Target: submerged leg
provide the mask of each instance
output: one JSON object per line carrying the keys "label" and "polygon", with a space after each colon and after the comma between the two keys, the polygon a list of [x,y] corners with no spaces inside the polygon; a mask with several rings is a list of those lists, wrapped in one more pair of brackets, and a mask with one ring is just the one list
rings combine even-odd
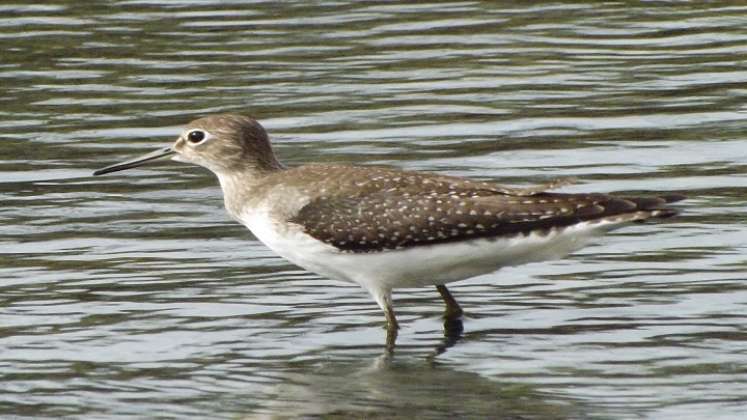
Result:
{"label": "submerged leg", "polygon": [[460,306],[456,301],[448,290],[444,285],[437,285],[436,287],[446,305],[446,309],[444,313],[444,319],[454,319],[458,318],[462,316],[463,312]]}
{"label": "submerged leg", "polygon": [[387,290],[388,291],[374,291],[371,293],[385,314],[387,323],[386,329],[387,329],[386,347],[389,352],[393,351],[395,346],[399,326],[393,309],[393,304],[391,296],[391,291]]}
{"label": "submerged leg", "polygon": [[455,344],[461,337],[463,332],[463,324],[461,318],[463,312],[460,306],[453,297],[446,287],[442,285],[437,285],[436,287],[443,299],[446,305],[446,308],[444,314],[444,322],[443,327],[446,340],[443,345],[437,352],[438,355]]}

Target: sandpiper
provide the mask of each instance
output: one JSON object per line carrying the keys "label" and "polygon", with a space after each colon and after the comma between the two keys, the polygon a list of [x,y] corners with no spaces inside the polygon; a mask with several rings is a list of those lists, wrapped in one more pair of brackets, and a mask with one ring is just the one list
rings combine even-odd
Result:
{"label": "sandpiper", "polygon": [[492,272],[502,267],[561,257],[582,247],[590,238],[629,222],[673,216],[676,212],[664,205],[685,198],[678,195],[651,197],[618,197],[602,194],[571,194],[548,192],[564,183],[555,182],[530,188],[509,188],[492,183],[436,174],[377,167],[332,165],[309,165],[287,168],[277,160],[266,132],[255,119],[242,115],[224,114],[205,117],[189,123],[173,145],[131,160],[94,171],[98,175],[135,167],[152,160],[168,156],[177,161],[193,163],[211,170],[219,179],[227,212],[276,253],[303,268],[330,278],[358,284],[369,292],[384,312],[387,320],[387,346],[393,347],[398,328],[391,295],[394,288],[435,286],[445,302],[447,319],[459,319],[462,310],[445,285],[449,283]]}

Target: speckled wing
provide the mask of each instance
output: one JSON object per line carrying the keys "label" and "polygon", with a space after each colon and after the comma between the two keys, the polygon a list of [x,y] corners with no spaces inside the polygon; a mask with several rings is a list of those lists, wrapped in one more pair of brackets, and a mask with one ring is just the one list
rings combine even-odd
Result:
{"label": "speckled wing", "polygon": [[506,237],[533,232],[542,233],[584,222],[601,222],[618,223],[674,215],[673,210],[661,206],[674,199],[652,197],[619,198],[601,194],[577,194],[539,193],[532,195],[510,195],[500,192],[485,190],[447,194],[436,192],[417,194],[394,194],[390,191],[372,193],[356,198],[325,197],[316,199],[306,205],[290,221],[302,226],[306,233],[343,251],[354,252],[373,252],[480,238]]}

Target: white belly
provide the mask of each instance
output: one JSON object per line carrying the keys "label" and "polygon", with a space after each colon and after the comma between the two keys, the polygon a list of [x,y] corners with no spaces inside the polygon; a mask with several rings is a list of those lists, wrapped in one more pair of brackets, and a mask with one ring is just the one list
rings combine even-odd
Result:
{"label": "white belly", "polygon": [[321,242],[302,232],[300,228],[292,229],[274,224],[264,213],[256,213],[242,218],[242,223],[250,229],[256,237],[276,253],[302,268],[330,278],[359,284],[369,290],[376,290],[444,284],[495,271],[502,267],[523,264],[529,262],[560,258],[584,246],[592,236],[610,228],[609,224],[597,223],[593,224],[583,223],[545,234],[518,235],[513,237],[496,239],[479,239],[371,253],[359,253],[341,252],[332,246]]}

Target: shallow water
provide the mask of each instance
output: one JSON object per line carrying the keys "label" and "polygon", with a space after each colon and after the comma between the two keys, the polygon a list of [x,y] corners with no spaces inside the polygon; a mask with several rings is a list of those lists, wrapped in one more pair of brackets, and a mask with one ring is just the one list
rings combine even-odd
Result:
{"label": "shallow water", "polygon": [[[745,128],[747,9],[741,2],[649,2],[453,3],[132,1],[98,3],[67,1],[0,4],[0,142],[0,415],[21,417],[156,418],[360,417],[387,418],[741,418],[747,404],[747,295],[744,218],[747,183]],[[203,114],[228,111],[255,114],[272,133],[278,154],[290,165],[309,161],[391,165],[526,185],[572,175],[580,181],[565,191],[688,191],[680,218],[624,228],[567,259],[512,268],[455,285],[452,290],[467,312],[462,338],[453,344],[442,336],[440,297],[432,288],[397,291],[395,298],[402,328],[394,356],[384,356],[383,314],[362,290],[312,275],[279,259],[224,213],[218,183],[206,170],[167,162],[99,178],[90,177],[91,170],[170,143],[183,123]]]}

